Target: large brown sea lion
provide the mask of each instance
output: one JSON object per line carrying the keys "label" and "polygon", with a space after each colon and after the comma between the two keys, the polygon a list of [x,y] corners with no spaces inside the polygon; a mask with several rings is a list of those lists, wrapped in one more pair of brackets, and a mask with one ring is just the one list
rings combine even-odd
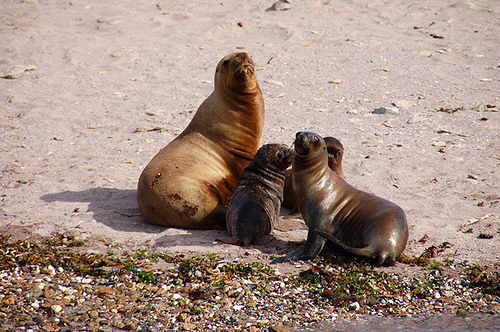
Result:
{"label": "large brown sea lion", "polygon": [[300,132],[296,134],[293,165],[293,182],[297,204],[309,229],[306,244],[297,251],[276,261],[304,260],[313,258],[320,253],[324,246],[327,238],[352,254],[374,259],[379,264],[395,265],[396,257],[401,254],[406,245],[408,237],[408,228],[405,213],[399,206],[389,201],[354,188],[329,168],[325,142],[319,135],[308,132]]}
{"label": "large brown sea lion", "polygon": [[275,226],[279,217],[280,206],[282,201],[285,176],[284,172],[291,164],[293,155],[291,149],[283,144],[266,144],[258,150],[251,163],[245,170],[229,200],[226,213],[226,226],[233,243],[246,246],[253,243],[270,233]]}
{"label": "large brown sea lion", "polygon": [[214,91],[200,106],[192,120],[184,131],[157,154],[144,169],[138,182],[137,199],[140,211],[144,218],[151,223],[165,226],[198,229],[225,229],[225,208],[228,199],[244,169],[251,161],[259,146],[264,123],[264,100],[255,73],[255,64],[246,53],[239,52],[228,55],[218,62],[214,80],[215,84]]}
{"label": "large brown sea lion", "polygon": [[[327,147],[328,159],[328,167],[338,174],[342,179],[344,176],[342,165],[343,156],[344,152],[344,148],[341,142],[337,138],[333,137],[324,137],[325,142]],[[298,208],[295,203],[292,181],[292,169],[290,169],[284,174],[286,175],[283,193],[283,201],[282,205],[287,208],[291,210],[290,213],[298,212]]]}

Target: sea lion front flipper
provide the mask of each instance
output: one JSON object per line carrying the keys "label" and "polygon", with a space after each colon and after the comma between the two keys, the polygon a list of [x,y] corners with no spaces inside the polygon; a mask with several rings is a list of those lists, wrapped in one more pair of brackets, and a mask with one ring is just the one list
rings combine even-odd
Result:
{"label": "sea lion front flipper", "polygon": [[314,258],[320,253],[324,246],[326,242],[326,238],[321,236],[314,230],[310,229],[308,233],[307,241],[306,241],[305,245],[298,250],[292,253],[280,258],[273,260],[272,263],[278,263],[291,261],[304,260],[309,260]]}

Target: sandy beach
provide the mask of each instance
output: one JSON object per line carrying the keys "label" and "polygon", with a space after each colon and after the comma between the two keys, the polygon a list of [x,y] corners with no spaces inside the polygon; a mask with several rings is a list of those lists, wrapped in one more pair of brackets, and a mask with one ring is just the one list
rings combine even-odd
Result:
{"label": "sandy beach", "polygon": [[[199,105],[212,92],[215,66],[223,56],[236,51],[249,52],[259,69],[257,75],[266,103],[265,127],[261,143],[292,143],[296,132],[305,130],[338,138],[346,148],[343,163],[346,180],[353,186],[398,203],[407,213],[410,235],[405,255],[418,256],[427,248],[449,242],[449,247],[437,256],[437,260],[467,261],[498,268],[500,257],[500,52],[500,3],[494,0],[440,1],[296,1],[281,4],[281,10],[269,10],[274,1],[210,1],[190,2],[99,1],[3,0],[0,11],[0,188],[0,222],[2,233],[16,239],[47,237],[54,233],[70,234],[85,241],[89,249],[104,252],[110,248],[202,255],[208,253],[271,262],[269,255],[284,255],[296,249],[305,239],[308,230],[300,218],[289,219],[283,229],[275,230],[273,240],[263,245],[243,248],[218,241],[226,232],[165,228],[147,224],[139,214],[135,196],[138,177],[151,158],[186,127]],[[383,268],[395,273],[418,274],[418,268],[399,263],[396,267]],[[277,264],[281,271],[298,272],[293,264]]]}

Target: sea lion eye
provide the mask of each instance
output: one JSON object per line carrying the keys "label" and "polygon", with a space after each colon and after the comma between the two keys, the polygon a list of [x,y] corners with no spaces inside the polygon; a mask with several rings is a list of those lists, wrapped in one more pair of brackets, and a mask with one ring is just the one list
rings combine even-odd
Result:
{"label": "sea lion eye", "polygon": [[229,64],[229,60],[225,60],[223,63],[223,65],[226,69],[227,68]]}
{"label": "sea lion eye", "polygon": [[283,157],[283,153],[280,151],[278,151],[276,155],[278,159],[282,159]]}
{"label": "sea lion eye", "polygon": [[314,144],[318,144],[319,142],[319,138],[316,136],[314,136],[313,139]]}

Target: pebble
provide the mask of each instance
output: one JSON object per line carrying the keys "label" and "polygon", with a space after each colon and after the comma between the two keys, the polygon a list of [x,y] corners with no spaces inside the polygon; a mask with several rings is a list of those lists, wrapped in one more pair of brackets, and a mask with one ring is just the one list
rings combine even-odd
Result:
{"label": "pebble", "polygon": [[406,109],[409,108],[416,106],[416,103],[406,100],[396,100],[398,101],[394,101],[393,104],[395,106],[398,108]]}
{"label": "pebble", "polygon": [[433,52],[428,50],[424,50],[419,53],[421,55],[419,56],[426,57],[431,57],[433,53]]}
{"label": "pebble", "polygon": [[54,276],[56,274],[56,270],[55,269],[52,265],[48,265],[48,266],[42,269],[41,272],[41,273],[51,275],[49,276]]}
{"label": "pebble", "polygon": [[388,114],[395,115],[399,114],[399,110],[397,107],[393,107],[389,106],[387,107],[383,107],[377,108],[372,111],[372,114]]}
{"label": "pebble", "polygon": [[432,146],[439,147],[446,147],[447,145],[447,143],[443,141],[439,141],[431,143]]}
{"label": "pebble", "polygon": [[197,326],[196,324],[190,323],[185,323],[182,325],[182,329],[188,331],[195,330]]}
{"label": "pebble", "polygon": [[290,332],[292,331],[291,327],[280,325],[276,325],[278,326],[272,326],[270,329],[270,331],[277,332]]}
{"label": "pebble", "polygon": [[470,109],[479,112],[491,111],[492,112],[497,112],[499,111],[496,106],[496,105],[482,103],[480,104],[475,106]]}
{"label": "pebble", "polygon": [[124,323],[123,329],[131,331],[137,330],[137,326],[135,322],[130,321],[125,324]]}
{"label": "pebble", "polygon": [[291,9],[291,7],[288,0],[281,0],[276,2],[272,4],[272,6],[265,10],[268,11],[285,11]]}
{"label": "pebble", "polygon": [[408,124],[413,124],[424,121],[426,119],[421,115],[418,114],[411,116],[407,121]]}
{"label": "pebble", "polygon": [[356,311],[360,309],[360,304],[357,302],[353,302],[349,304],[348,309],[352,311]]}
{"label": "pebble", "polygon": [[11,296],[12,297],[7,297],[7,298],[3,300],[3,304],[6,305],[14,305],[16,302],[15,298]]}
{"label": "pebble", "polygon": [[62,310],[63,309],[61,305],[53,305],[52,304],[51,309],[54,314],[59,314]]}
{"label": "pebble", "polygon": [[43,290],[45,288],[45,284],[43,282],[39,282],[35,281],[35,283],[33,287],[36,290]]}

